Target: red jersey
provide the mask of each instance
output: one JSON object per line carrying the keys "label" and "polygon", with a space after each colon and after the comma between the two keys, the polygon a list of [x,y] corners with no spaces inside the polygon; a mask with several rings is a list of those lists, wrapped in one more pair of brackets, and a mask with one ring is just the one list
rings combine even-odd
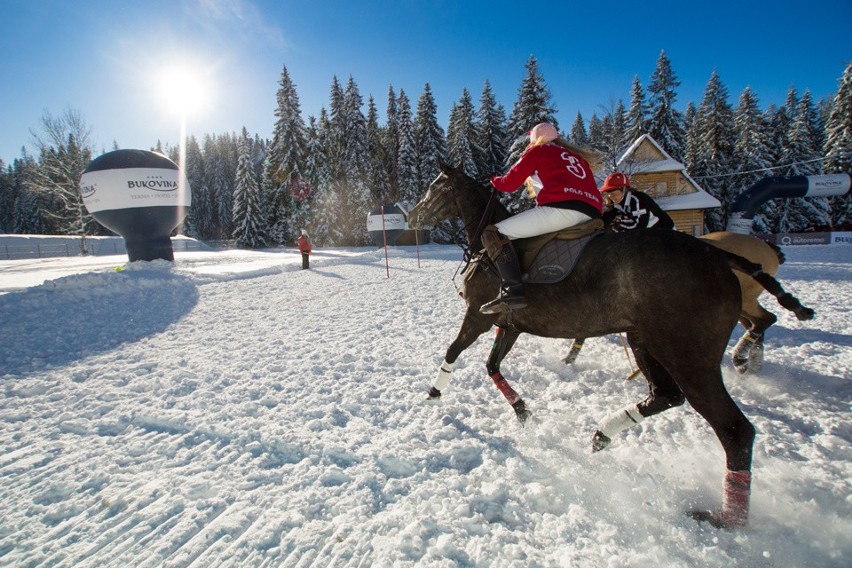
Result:
{"label": "red jersey", "polygon": [[311,242],[308,236],[303,234],[298,237],[297,241],[300,252],[305,253],[311,253]]}
{"label": "red jersey", "polygon": [[585,213],[592,213],[596,210],[598,218],[603,210],[603,201],[591,168],[586,160],[574,152],[556,144],[545,144],[529,148],[504,176],[492,178],[491,183],[498,190],[504,192],[512,192],[519,188],[527,178],[531,179],[538,205],[548,205],[576,209]]}

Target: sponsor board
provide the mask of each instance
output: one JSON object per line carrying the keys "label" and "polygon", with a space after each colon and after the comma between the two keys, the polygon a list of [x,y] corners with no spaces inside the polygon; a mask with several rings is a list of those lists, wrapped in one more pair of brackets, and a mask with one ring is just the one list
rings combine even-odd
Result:
{"label": "sponsor board", "polygon": [[831,244],[852,245],[852,232],[831,232]]}
{"label": "sponsor board", "polygon": [[808,245],[820,245],[829,244],[831,233],[819,232],[814,233],[781,233],[775,235],[775,244],[783,246]]}
{"label": "sponsor board", "polygon": [[814,232],[812,233],[783,233],[771,235],[769,234],[755,234],[754,236],[781,246],[812,245],[826,245],[830,244],[847,245],[852,245],[852,232]]}
{"label": "sponsor board", "polygon": [[401,214],[390,214],[386,213],[384,216],[384,222],[381,214],[370,214],[367,219],[367,232],[387,230],[385,231],[398,230],[403,230],[408,228],[405,217]]}

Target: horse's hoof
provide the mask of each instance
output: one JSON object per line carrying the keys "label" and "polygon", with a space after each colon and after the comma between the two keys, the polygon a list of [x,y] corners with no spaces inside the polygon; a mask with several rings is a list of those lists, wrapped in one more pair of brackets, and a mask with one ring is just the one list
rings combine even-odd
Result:
{"label": "horse's hoof", "polygon": [[564,364],[569,365],[574,364],[579,354],[579,350],[572,349],[563,360],[562,360]]}
{"label": "horse's hoof", "polygon": [[794,312],[797,318],[801,321],[807,321],[813,319],[815,316],[815,312],[813,309],[802,306],[801,309],[797,310]]}
{"label": "horse's hoof", "polygon": [[516,416],[523,426],[527,420],[532,414],[526,407],[524,400],[517,400],[512,406],[515,411]]}
{"label": "horse's hoof", "polygon": [[692,510],[687,513],[691,518],[699,522],[706,522],[718,529],[725,529],[742,528],[747,525],[744,519],[725,519],[721,512],[701,510]]}
{"label": "horse's hoof", "polygon": [[746,359],[739,360],[734,358],[733,364],[736,371],[740,374],[745,374],[749,369],[748,360]]}
{"label": "horse's hoof", "polygon": [[437,399],[441,397],[441,391],[437,389],[434,387],[432,387],[429,392],[428,395],[428,399],[431,400]]}
{"label": "horse's hoof", "polygon": [[602,450],[608,447],[611,443],[611,439],[599,431],[596,431],[593,437],[592,442],[592,452],[594,453]]}

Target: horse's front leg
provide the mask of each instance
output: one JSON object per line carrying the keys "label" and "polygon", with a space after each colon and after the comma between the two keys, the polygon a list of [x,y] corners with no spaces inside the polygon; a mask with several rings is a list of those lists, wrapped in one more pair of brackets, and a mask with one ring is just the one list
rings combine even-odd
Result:
{"label": "horse's front leg", "polygon": [[513,408],[519,421],[523,424],[531,414],[527,409],[524,401],[505,379],[500,370],[500,366],[502,361],[513,346],[521,332],[513,331],[498,326],[494,343],[486,365],[487,372],[501,392]]}
{"label": "horse's front leg", "polygon": [[447,388],[450,375],[458,358],[462,352],[475,342],[480,336],[491,328],[495,319],[493,316],[484,316],[478,312],[478,306],[474,309],[468,309],[456,339],[448,347],[445,358],[440,367],[429,393],[429,399],[436,399],[441,397],[442,391]]}
{"label": "horse's front leg", "polygon": [[637,404],[632,404],[612,414],[602,421],[592,439],[593,452],[600,451],[608,446],[616,433],[638,424],[646,418],[683,404],[685,400],[685,396],[670,374],[647,350],[642,344],[628,334],[628,338],[632,348],[637,365],[648,381],[649,391],[648,398]]}

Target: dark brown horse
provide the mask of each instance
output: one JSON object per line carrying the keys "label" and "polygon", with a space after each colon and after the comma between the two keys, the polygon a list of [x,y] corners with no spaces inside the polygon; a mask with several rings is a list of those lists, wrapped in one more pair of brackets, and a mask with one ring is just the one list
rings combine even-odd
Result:
{"label": "dark brown horse", "polygon": [[[616,412],[602,422],[593,438],[593,450],[603,449],[617,432],[650,416],[687,402],[709,422],[725,450],[727,469],[723,505],[719,512],[691,512],[694,517],[721,526],[744,526],[747,522],[754,429],[725,389],[720,366],[725,349],[740,312],[740,289],[731,267],[761,275],[759,267],[690,236],[674,231],[642,231],[619,234],[602,234],[592,239],[569,277],[555,284],[525,286],[528,308],[514,312],[482,315],[478,308],[495,297],[501,280],[482,254],[466,271],[463,294],[468,306],[460,331],[448,348],[429,397],[441,397],[458,356],[494,325],[499,329],[485,368],[523,422],[529,414],[523,401],[500,373],[500,364],[521,333],[558,338],[590,337],[625,332],[636,360],[650,387],[647,399]],[[462,217],[471,251],[482,248],[477,234],[489,201],[489,191],[459,170],[442,164],[442,172],[408,216],[412,227],[454,216]],[[802,308],[798,301],[783,292],[773,278],[763,274],[772,294]],[[509,215],[503,206],[497,206],[488,222],[495,222]]]}
{"label": "dark brown horse", "polygon": [[[746,331],[734,347],[732,354],[734,368],[741,373],[757,373],[761,369],[764,358],[764,338],[766,330],[777,321],[777,317],[759,303],[759,297],[765,289],[758,281],[746,273],[735,271],[740,286],[742,298],[739,320]],[[785,258],[782,251],[776,246],[750,235],[746,235],[725,231],[707,233],[700,237],[721,249],[740,256],[762,267],[764,273],[774,276]],[[567,364],[574,363],[582,348],[585,339],[579,338],[574,340],[568,354],[563,360]]]}

